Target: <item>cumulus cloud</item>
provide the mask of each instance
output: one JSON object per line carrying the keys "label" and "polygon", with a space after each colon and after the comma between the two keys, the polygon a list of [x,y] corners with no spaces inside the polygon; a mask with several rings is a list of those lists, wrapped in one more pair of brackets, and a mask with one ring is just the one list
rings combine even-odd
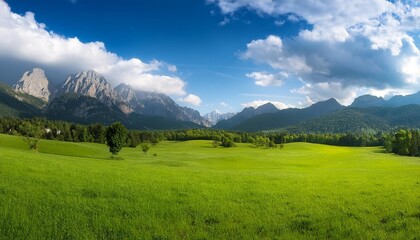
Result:
{"label": "cumulus cloud", "polygon": [[286,72],[294,76],[298,76],[306,82],[339,82],[344,86],[350,85],[361,86],[366,86],[378,88],[390,87],[399,87],[404,84],[404,80],[407,76],[401,73],[402,69],[401,62],[408,56],[413,55],[410,51],[394,57],[391,52],[383,49],[371,49],[366,38],[359,37],[349,41],[330,43],[323,41],[310,41],[300,38],[286,39],[283,41],[277,36],[270,36],[265,39],[254,40],[247,45],[247,49],[242,56],[246,59],[250,59],[260,63],[265,63],[277,70]]}
{"label": "cumulus cloud", "polygon": [[372,93],[398,93],[407,92],[407,89],[420,90],[420,51],[415,36],[420,30],[420,5],[417,1],[357,0],[353,1],[339,0],[330,1],[316,0],[267,0],[263,1],[241,0],[214,0],[213,3],[218,5],[223,13],[232,14],[243,8],[290,21],[303,21],[310,26],[306,29],[302,29],[297,35],[286,38],[271,35],[264,39],[257,39],[249,42],[241,57],[258,63],[267,64],[275,70],[288,73],[289,79],[301,81],[303,86],[293,92],[307,95],[310,100],[322,100],[333,96],[345,102],[359,94]]}
{"label": "cumulus cloud", "polygon": [[129,84],[134,88],[139,90],[159,92],[171,95],[177,95],[181,96],[186,94],[185,88],[186,84],[183,80],[178,77],[161,74],[163,68],[167,66],[168,70],[172,72],[176,72],[176,67],[171,65],[167,65],[155,60],[150,62],[144,62],[136,58],[128,59],[124,59],[116,54],[108,51],[103,42],[82,42],[76,37],[65,37],[46,30],[45,24],[40,23],[35,20],[34,13],[28,12],[23,16],[13,13],[5,1],[0,1],[0,68],[2,73],[15,71],[17,76],[24,72],[16,66],[29,66],[33,67],[38,66],[45,68],[47,74],[51,80],[58,82],[64,81],[65,77],[70,74],[84,70],[93,69],[105,76],[109,82],[115,85],[123,82]]}
{"label": "cumulus cloud", "polygon": [[242,104],[242,107],[249,107],[258,108],[258,107],[263,105],[269,103],[273,104],[275,107],[281,110],[282,109],[284,109],[292,107],[284,103],[277,101],[258,100],[257,100],[254,101]]}
{"label": "cumulus cloud", "polygon": [[356,97],[366,94],[369,94],[386,98],[389,98],[395,95],[406,95],[412,93],[412,89],[406,88],[399,89],[389,88],[378,89],[367,87],[345,86],[338,82],[331,82],[329,83],[324,82],[320,83],[306,83],[301,87],[296,89],[292,89],[292,92],[295,93],[302,94],[306,96],[306,101],[299,102],[300,107],[305,107],[317,102],[324,100],[327,98],[335,98],[339,102],[344,105],[350,105]]}
{"label": "cumulus cloud", "polygon": [[202,102],[200,98],[201,97],[197,97],[199,96],[192,94],[187,95],[186,97],[179,99],[180,102],[184,102],[185,103],[196,106],[200,106],[201,102]]}
{"label": "cumulus cloud", "polygon": [[254,72],[246,74],[247,77],[254,79],[256,85],[263,86],[263,87],[270,86],[280,86],[283,84],[283,80],[288,77],[288,74],[286,72],[282,72],[278,74],[272,74],[264,72]]}

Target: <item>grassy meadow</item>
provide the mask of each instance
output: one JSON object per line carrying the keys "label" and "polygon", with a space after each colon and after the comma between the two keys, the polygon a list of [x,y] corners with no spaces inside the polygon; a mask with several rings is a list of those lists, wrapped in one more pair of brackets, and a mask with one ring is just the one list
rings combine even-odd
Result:
{"label": "grassy meadow", "polygon": [[380,147],[364,148],[339,147],[304,143],[286,144],[283,149],[257,149],[248,144],[240,144],[235,148],[213,148],[210,141],[162,142],[153,147],[146,156],[140,149],[124,148],[119,155],[125,160],[112,160],[105,145],[86,143],[72,143],[41,140],[39,152],[28,150],[26,143],[19,137],[0,135],[0,239],[420,239],[420,158],[403,157],[385,153]]}

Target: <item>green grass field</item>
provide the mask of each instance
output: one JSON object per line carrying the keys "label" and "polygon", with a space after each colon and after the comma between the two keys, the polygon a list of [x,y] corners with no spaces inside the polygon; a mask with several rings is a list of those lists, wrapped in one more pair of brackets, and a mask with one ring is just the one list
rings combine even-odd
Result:
{"label": "green grass field", "polygon": [[359,148],[339,147],[302,143],[286,144],[283,149],[256,149],[247,144],[240,144],[235,148],[211,148],[211,141],[162,142],[152,148],[147,156],[138,149],[124,148],[120,154],[125,160],[111,160],[106,146],[97,144],[41,141],[39,152],[28,150],[25,142],[19,137],[0,135],[0,239],[420,239],[420,159],[387,154],[380,148]]}

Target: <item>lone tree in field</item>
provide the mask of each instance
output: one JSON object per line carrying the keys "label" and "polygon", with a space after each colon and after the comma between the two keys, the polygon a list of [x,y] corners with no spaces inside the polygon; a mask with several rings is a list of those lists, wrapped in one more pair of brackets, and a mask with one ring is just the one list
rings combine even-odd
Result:
{"label": "lone tree in field", "polygon": [[147,142],[143,143],[141,145],[142,150],[145,155],[147,155],[147,154],[151,147],[151,144]]}
{"label": "lone tree in field", "polygon": [[107,128],[106,134],[106,138],[107,144],[109,147],[110,152],[114,155],[117,155],[122,148],[125,144],[127,134],[127,130],[120,122],[116,122]]}

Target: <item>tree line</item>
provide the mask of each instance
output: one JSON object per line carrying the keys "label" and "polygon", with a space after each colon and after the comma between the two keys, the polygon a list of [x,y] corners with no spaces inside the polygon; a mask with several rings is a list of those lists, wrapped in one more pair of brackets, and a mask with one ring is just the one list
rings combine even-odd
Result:
{"label": "tree line", "polygon": [[415,156],[420,157],[420,131],[417,129],[401,129],[390,135],[386,138],[383,145],[387,151],[400,155],[409,156]]}
{"label": "tree line", "polygon": [[[135,147],[142,143],[146,143],[155,144],[163,140],[174,141],[201,140],[213,140],[213,146],[234,147],[238,143],[250,143],[257,147],[271,147],[282,146],[282,144],[294,142],[304,142],[343,146],[384,146],[387,151],[402,155],[416,156],[420,156],[420,134],[419,130],[405,130],[403,129],[391,132],[363,133],[315,133],[311,134],[280,132],[264,132],[254,133],[235,131],[229,131],[209,129],[201,129],[149,131],[131,130],[127,130],[124,141],[124,146]],[[90,142],[107,144],[107,130],[109,127],[99,123],[84,125],[62,121],[50,120],[43,118],[37,118],[23,119],[12,117],[2,117],[0,120],[0,133],[15,135],[19,135],[27,138],[56,140],[74,142]]]}

